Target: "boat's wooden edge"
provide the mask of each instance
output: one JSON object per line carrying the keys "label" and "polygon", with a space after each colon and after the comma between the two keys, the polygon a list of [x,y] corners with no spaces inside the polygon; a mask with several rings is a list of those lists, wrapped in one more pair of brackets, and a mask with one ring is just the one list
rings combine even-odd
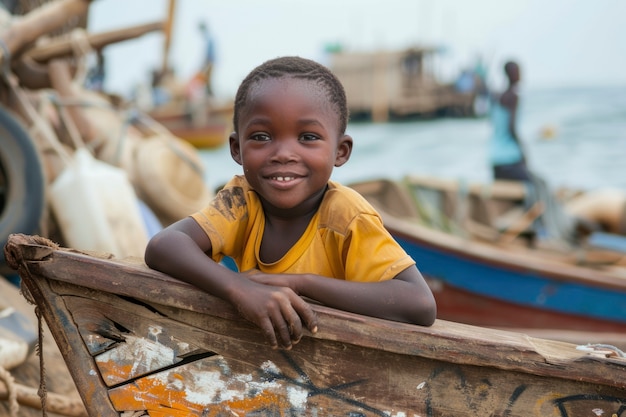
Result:
{"label": "boat's wooden edge", "polygon": [[428,188],[440,189],[445,191],[459,193],[462,189],[466,189],[468,193],[479,195],[489,195],[496,198],[519,201],[523,200],[526,194],[526,186],[518,181],[506,180],[496,180],[490,183],[468,182],[458,179],[452,179],[429,176],[424,176],[406,175],[403,180],[407,184],[413,186],[420,186]]}
{"label": "boat's wooden edge", "polygon": [[[484,259],[489,259],[491,263],[500,262],[510,268],[525,270],[533,269],[540,270],[558,280],[572,280],[584,283],[592,282],[605,288],[620,290],[625,289],[626,277],[622,272],[621,275],[609,266],[603,267],[602,265],[595,267],[594,274],[590,276],[588,272],[590,267],[582,267],[574,263],[559,262],[549,257],[541,257],[535,256],[532,265],[529,265],[527,260],[528,252],[519,247],[495,247],[490,244],[465,238],[429,228],[412,221],[398,218],[387,213],[382,208],[377,208],[381,214],[386,227],[401,236],[419,236],[423,239],[441,247],[446,250],[456,250],[462,252],[466,255]],[[576,253],[570,256],[575,257]]]}
{"label": "boat's wooden edge", "polygon": [[[178,101],[174,101],[153,109],[149,113],[150,117],[151,117],[158,121],[174,121],[184,119],[189,112],[189,109],[185,102]],[[225,120],[230,122],[234,108],[233,102],[229,101],[219,102],[221,101],[213,101],[209,103],[208,102],[206,107],[208,114],[218,120]]]}
{"label": "boat's wooden edge", "polygon": [[[626,388],[626,380],[618,377],[626,371],[626,361],[620,358],[602,357],[578,350],[575,344],[535,338],[519,333],[478,327],[439,320],[431,327],[423,327],[362,316],[313,304],[320,321],[318,334],[305,336],[335,341],[402,354],[461,364],[482,366],[546,376],[551,376]],[[43,238],[17,234],[9,237],[5,250],[7,262],[18,271],[23,280],[46,279],[67,282],[92,289],[234,320],[243,320],[231,305],[182,282],[150,269],[137,259],[113,259],[108,255],[87,254],[58,247],[52,242],[47,247]]]}
{"label": "boat's wooden edge", "polygon": [[494,328],[511,332],[522,333],[534,338],[554,340],[575,344],[582,350],[588,350],[595,349],[598,351],[605,351],[616,350],[626,351],[626,334],[615,332],[590,332],[571,330],[531,328],[514,328],[494,327]]}

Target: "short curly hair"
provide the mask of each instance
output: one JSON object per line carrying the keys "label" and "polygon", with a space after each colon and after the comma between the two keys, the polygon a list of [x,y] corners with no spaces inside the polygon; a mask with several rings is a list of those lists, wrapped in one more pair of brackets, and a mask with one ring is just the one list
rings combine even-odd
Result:
{"label": "short curly hair", "polygon": [[345,133],[349,117],[345,90],[338,78],[326,67],[312,60],[294,56],[287,56],[269,60],[253,69],[240,84],[235,97],[233,123],[235,131],[237,131],[240,112],[246,104],[251,87],[256,83],[264,79],[293,78],[310,80],[323,87],[329,100],[336,108],[339,119],[340,134]]}

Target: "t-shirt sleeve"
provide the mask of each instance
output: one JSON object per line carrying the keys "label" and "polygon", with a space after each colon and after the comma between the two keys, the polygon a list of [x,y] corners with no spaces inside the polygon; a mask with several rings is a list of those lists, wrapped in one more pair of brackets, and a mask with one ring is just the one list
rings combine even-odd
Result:
{"label": "t-shirt sleeve", "polygon": [[385,281],[393,278],[399,273],[416,263],[383,226],[382,220],[377,214],[359,214],[351,223],[344,240],[345,272],[345,279],[350,281],[369,282]]}
{"label": "t-shirt sleeve", "polygon": [[202,210],[192,214],[191,216],[200,226],[210,239],[212,247],[212,258],[218,262],[225,256],[236,257],[243,246],[243,240],[245,236],[245,229],[247,224],[248,214],[246,199],[246,190],[240,186],[229,183],[221,190],[217,194],[211,203]]}

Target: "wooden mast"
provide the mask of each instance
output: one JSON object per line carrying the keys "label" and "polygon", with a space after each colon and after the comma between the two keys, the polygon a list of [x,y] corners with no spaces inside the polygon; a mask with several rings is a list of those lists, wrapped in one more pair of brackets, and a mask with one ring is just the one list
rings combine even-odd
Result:
{"label": "wooden mast", "polygon": [[162,73],[164,73],[168,70],[169,52],[171,44],[171,37],[175,12],[176,4],[176,0],[169,0],[168,13],[164,32],[165,36],[164,50],[163,54],[162,69]]}

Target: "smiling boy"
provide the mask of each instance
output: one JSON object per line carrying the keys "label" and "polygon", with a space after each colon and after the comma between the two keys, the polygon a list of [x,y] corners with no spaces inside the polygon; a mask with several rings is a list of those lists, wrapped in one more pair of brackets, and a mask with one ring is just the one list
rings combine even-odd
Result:
{"label": "smiling boy", "polygon": [[[304,327],[314,333],[317,329],[317,319],[305,297],[331,307],[364,315],[429,326],[435,321],[436,307],[432,293],[412,260],[386,230],[378,213],[355,191],[330,180],[333,169],[344,165],[350,157],[354,140],[346,133],[348,114],[345,92],[340,82],[327,68],[313,61],[297,57],[282,57],[264,63],[253,70],[240,85],[235,99],[234,130],[230,137],[230,149],[233,160],[243,167],[243,176],[235,176],[219,193],[208,207],[164,229],[149,242],[145,257],[148,265],[232,303],[243,317],[260,327],[271,346],[288,349],[302,337]],[[233,257],[241,273],[230,270],[217,263],[225,256]]]}

